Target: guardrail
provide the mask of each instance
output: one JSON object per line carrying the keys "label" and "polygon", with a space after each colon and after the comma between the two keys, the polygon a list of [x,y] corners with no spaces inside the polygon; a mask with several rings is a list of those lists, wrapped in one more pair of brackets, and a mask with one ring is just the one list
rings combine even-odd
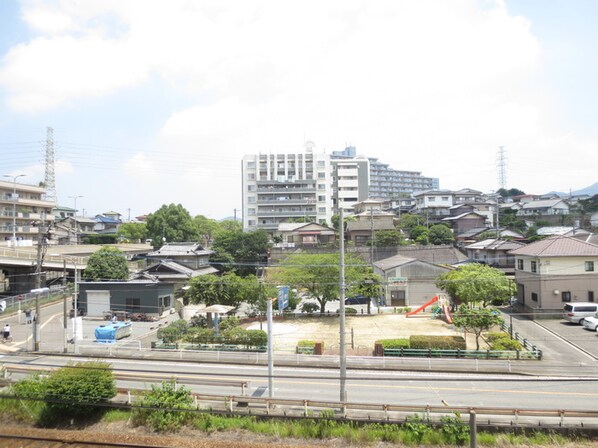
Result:
{"label": "guardrail", "polygon": [[267,346],[250,346],[230,344],[190,343],[173,343],[151,342],[152,349],[171,350],[193,350],[214,351],[237,352],[267,352]]}
{"label": "guardrail", "polygon": [[[34,309],[36,298],[39,295],[31,292],[3,298],[1,300],[6,302],[6,307],[3,312],[5,314],[17,312],[20,310],[24,312],[26,308]],[[68,292],[68,288],[63,286],[52,286],[47,293],[39,294],[40,304],[44,304],[52,301],[56,299],[56,296],[61,296]]]}
{"label": "guardrail", "polygon": [[396,349],[383,349],[383,356],[410,357],[439,357],[462,358],[485,359],[510,359],[514,360],[535,359],[541,359],[542,356],[541,351],[535,351],[507,350],[502,351],[496,350],[469,350],[423,349],[417,349],[400,348]]}
{"label": "guardrail", "polygon": [[508,325],[504,320],[500,325],[501,330],[510,335],[514,339],[520,342],[524,348],[538,355],[538,359],[542,359],[542,350],[537,347],[528,340],[520,335],[518,332],[513,332],[509,324]]}

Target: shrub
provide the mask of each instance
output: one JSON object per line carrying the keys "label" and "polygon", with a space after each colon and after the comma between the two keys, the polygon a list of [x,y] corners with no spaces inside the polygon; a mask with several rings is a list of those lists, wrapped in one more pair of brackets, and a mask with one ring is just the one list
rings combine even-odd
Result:
{"label": "shrub", "polygon": [[490,345],[490,350],[496,350],[500,351],[505,350],[522,350],[523,348],[522,344],[519,341],[505,338],[501,339],[494,340]]}
{"label": "shrub", "polygon": [[489,332],[484,335],[485,338],[487,342],[493,342],[500,339],[510,339],[510,337],[507,333],[500,331],[502,332]]}
{"label": "shrub", "polygon": [[133,423],[137,425],[146,425],[158,432],[170,432],[178,430],[186,423],[190,421],[192,414],[185,411],[193,408],[193,400],[189,389],[183,386],[177,386],[175,380],[172,379],[167,381],[163,381],[160,386],[152,385],[150,390],[145,392],[141,401],[134,410],[132,418]]}
{"label": "shrub", "polygon": [[248,341],[248,345],[253,346],[263,346],[267,345],[268,340],[268,336],[266,331],[260,330],[247,330]]}
{"label": "shrub", "polygon": [[182,340],[189,343],[200,344],[211,343],[215,339],[215,335],[213,329],[204,328],[196,327],[191,327],[187,333],[183,336]]}
{"label": "shrub", "polygon": [[410,344],[410,348],[415,349],[453,350],[466,350],[466,342],[464,338],[460,336],[444,336],[422,335],[413,335],[409,337]]}
{"label": "shrub", "polygon": [[207,316],[200,314],[196,314],[190,318],[189,327],[193,328],[197,327],[198,328],[207,328],[208,326]]}
{"label": "shrub", "polygon": [[157,333],[157,337],[163,340],[164,343],[172,343],[177,341],[183,337],[188,331],[189,327],[186,321],[182,319],[170,323],[167,327],[159,329]]}
{"label": "shrub", "polygon": [[228,329],[238,327],[240,326],[240,322],[239,318],[234,316],[231,316],[227,318],[220,321],[219,325],[219,329],[223,331],[227,330]]}
{"label": "shrub", "polygon": [[82,417],[88,418],[93,416],[95,412],[104,408],[93,405],[107,402],[116,395],[116,388],[113,374],[108,363],[94,361],[90,362],[71,363],[64,367],[53,372],[47,377],[37,375],[19,382],[12,386],[13,394],[23,400],[19,400],[20,405],[28,411],[36,423],[44,425],[54,423],[61,420]]}
{"label": "shrub", "polygon": [[304,313],[312,313],[316,312],[320,310],[320,306],[316,303],[310,302],[304,302],[301,306],[301,312]]}
{"label": "shrub", "polygon": [[407,338],[399,338],[397,339],[389,339],[379,340],[374,343],[377,344],[381,344],[384,349],[402,349],[400,348],[406,349],[410,348],[410,340]]}
{"label": "shrub", "polygon": [[102,409],[92,405],[107,402],[117,394],[115,380],[109,363],[93,361],[91,362],[81,362],[74,364],[70,364],[52,373],[44,382],[43,388],[46,404],[47,418],[53,419],[58,418],[70,418],[90,415],[90,411],[95,411]]}

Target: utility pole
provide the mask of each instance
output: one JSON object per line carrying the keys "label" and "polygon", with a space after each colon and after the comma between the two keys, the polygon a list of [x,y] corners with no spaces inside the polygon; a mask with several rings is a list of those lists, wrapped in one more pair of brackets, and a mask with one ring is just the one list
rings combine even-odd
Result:
{"label": "utility pole", "polygon": [[339,333],[339,354],[340,358],[339,362],[340,368],[340,401],[344,404],[347,400],[346,379],[347,375],[346,368],[346,353],[345,330],[345,268],[344,245],[344,226],[343,209],[339,207],[340,250],[339,259],[340,263],[339,270],[339,295],[340,303],[339,312],[340,316],[339,325],[340,326]]}

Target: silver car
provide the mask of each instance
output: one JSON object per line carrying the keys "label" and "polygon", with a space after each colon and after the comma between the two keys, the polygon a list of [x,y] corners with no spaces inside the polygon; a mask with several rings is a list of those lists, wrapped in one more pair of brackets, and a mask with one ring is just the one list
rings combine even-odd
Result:
{"label": "silver car", "polygon": [[597,331],[598,333],[598,313],[597,313],[593,316],[584,318],[582,324],[584,328],[593,331]]}

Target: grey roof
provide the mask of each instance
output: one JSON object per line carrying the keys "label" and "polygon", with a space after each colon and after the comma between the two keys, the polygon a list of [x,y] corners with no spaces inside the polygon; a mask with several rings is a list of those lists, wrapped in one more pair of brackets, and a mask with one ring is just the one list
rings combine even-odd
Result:
{"label": "grey roof", "polygon": [[522,207],[523,210],[529,209],[544,208],[548,208],[553,207],[559,203],[563,202],[563,200],[561,199],[548,199],[546,200],[536,200],[524,203]]}
{"label": "grey roof", "polygon": [[544,227],[537,228],[537,234],[541,236],[562,235],[566,234],[574,230],[574,227],[566,226],[548,226]]}
{"label": "grey roof", "polygon": [[570,237],[561,235],[557,235],[541,240],[532,243],[521,248],[510,251],[510,254],[515,255],[538,257],[554,257],[577,256],[589,256],[594,257],[598,256],[598,245],[593,244]]}
{"label": "grey roof", "polygon": [[578,233],[574,234],[566,235],[575,238],[581,241],[598,245],[598,234],[592,233]]}
{"label": "grey roof", "polygon": [[397,253],[405,257],[413,258],[435,264],[446,264],[453,265],[464,261],[468,259],[468,257],[453,246],[402,246],[397,249]]}
{"label": "grey roof", "polygon": [[411,258],[400,255],[396,255],[391,257],[377,261],[373,265],[383,271],[408,264],[416,260],[415,258]]}
{"label": "grey roof", "polygon": [[484,240],[465,246],[466,249],[477,250],[483,250],[506,251],[512,250],[525,246],[525,244],[519,242],[497,239],[488,239]]}
{"label": "grey roof", "polygon": [[[173,261],[162,260],[140,271],[139,274],[148,273],[159,278],[164,276],[169,277],[190,278],[213,273],[219,272],[217,269],[211,266],[207,265],[203,268],[194,270]],[[157,271],[162,268],[166,268],[167,272],[159,272]]]}
{"label": "grey roof", "polygon": [[191,254],[196,255],[211,255],[213,251],[205,249],[197,243],[191,242],[182,242],[178,243],[168,243],[166,244],[156,251],[150,252],[147,256],[154,257],[162,257],[166,258],[176,256],[182,256]]}

